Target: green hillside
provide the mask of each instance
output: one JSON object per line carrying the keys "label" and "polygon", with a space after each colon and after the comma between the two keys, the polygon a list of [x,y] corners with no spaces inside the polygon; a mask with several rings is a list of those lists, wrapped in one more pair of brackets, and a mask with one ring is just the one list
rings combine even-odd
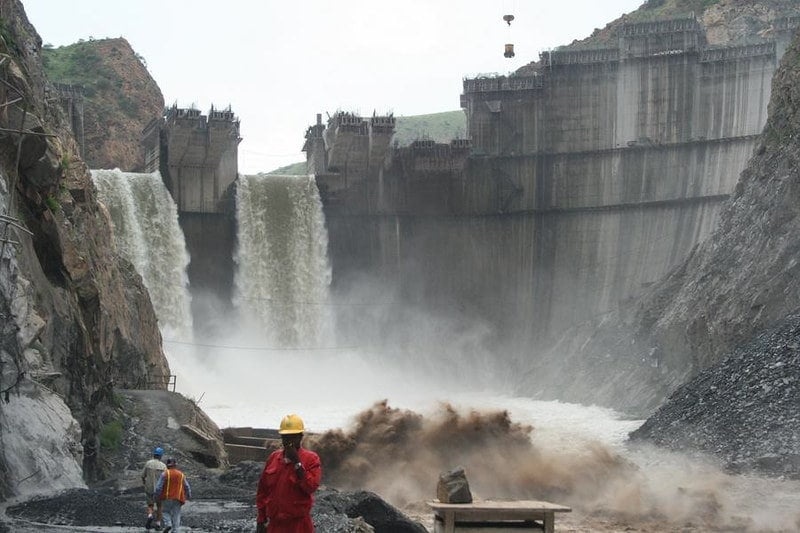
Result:
{"label": "green hillside", "polygon": [[93,42],[82,41],[72,45],[55,48],[50,45],[44,45],[42,52],[43,65],[49,79],[62,83],[81,85],[87,97],[93,97],[99,88],[104,89],[109,87],[116,81],[114,73],[104,63]]}
{"label": "green hillside", "polygon": [[[407,146],[413,141],[419,139],[428,139],[446,143],[455,138],[464,138],[466,130],[466,117],[463,111],[459,110],[431,114],[411,116],[400,116],[396,117],[395,133],[393,139],[399,146]],[[296,175],[306,175],[306,162],[299,162],[267,172],[267,174]]]}
{"label": "green hillside", "polygon": [[402,146],[407,145],[418,139],[429,139],[439,142],[448,142],[455,138],[464,138],[466,130],[466,116],[462,110],[458,110],[431,114],[411,116],[396,116],[395,134],[392,140]]}
{"label": "green hillside", "polygon": [[303,161],[281,167],[271,171],[270,171],[265,174],[272,175],[307,175],[307,163]]}

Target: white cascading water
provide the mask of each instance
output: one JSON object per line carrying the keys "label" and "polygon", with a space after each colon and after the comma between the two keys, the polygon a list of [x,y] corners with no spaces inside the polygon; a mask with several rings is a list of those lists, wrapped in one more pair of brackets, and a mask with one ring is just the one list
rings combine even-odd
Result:
{"label": "white cascading water", "polygon": [[186,270],[189,260],[184,237],[178,222],[177,208],[159,173],[131,173],[114,170],[91,170],[100,199],[109,211],[113,223],[116,246],[121,255],[130,261],[142,277],[151,299],[163,335],[180,338],[191,338],[192,323]]}
{"label": "white cascading water", "polygon": [[244,320],[259,331],[264,331],[273,347],[314,348],[331,339],[330,315],[328,306],[331,271],[327,254],[328,239],[320,197],[313,176],[256,175],[239,177],[236,196],[238,231],[238,247],[235,258],[238,267],[235,279],[235,304]]}

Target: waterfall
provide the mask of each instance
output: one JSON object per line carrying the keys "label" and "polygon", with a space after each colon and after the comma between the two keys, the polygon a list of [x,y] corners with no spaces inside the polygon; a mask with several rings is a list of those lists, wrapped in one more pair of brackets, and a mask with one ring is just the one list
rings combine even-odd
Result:
{"label": "waterfall", "polygon": [[124,172],[116,170],[92,170],[92,176],[101,200],[110,213],[113,224],[116,245],[120,254],[134,265],[149,292],[162,333],[187,339],[191,334],[192,323],[186,270],[189,259],[183,234],[178,222],[177,209],[158,172],[148,174]]}
{"label": "waterfall", "polygon": [[272,345],[283,347],[319,347],[323,339],[330,339],[329,287],[331,279],[331,270],[327,255],[328,240],[320,197],[313,176],[292,176],[258,175],[254,176],[240,176],[237,188],[238,247],[235,258],[238,267],[235,279],[235,303],[243,319],[266,333]]}

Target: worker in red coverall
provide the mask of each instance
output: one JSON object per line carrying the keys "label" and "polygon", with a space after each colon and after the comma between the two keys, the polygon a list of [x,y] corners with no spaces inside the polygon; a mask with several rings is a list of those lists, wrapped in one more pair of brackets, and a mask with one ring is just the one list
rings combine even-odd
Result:
{"label": "worker in red coverall", "polygon": [[258,485],[256,500],[257,512],[257,533],[314,533],[314,528],[310,513],[314,501],[313,495],[319,486],[322,474],[320,458],[316,453],[301,447],[304,429],[304,424],[299,416],[292,414],[284,417],[281,422],[279,431],[283,448],[272,453],[267,460]]}

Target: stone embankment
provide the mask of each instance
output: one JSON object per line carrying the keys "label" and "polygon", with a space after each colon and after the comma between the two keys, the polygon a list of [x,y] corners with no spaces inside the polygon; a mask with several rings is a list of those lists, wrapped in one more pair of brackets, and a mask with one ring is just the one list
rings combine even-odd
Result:
{"label": "stone embankment", "polygon": [[800,400],[800,383],[797,373],[800,368],[800,314],[793,314],[778,325],[737,350],[718,365],[708,369],[673,393],[665,405],[630,436],[634,440],[649,440],[661,446],[676,450],[697,450],[721,458],[732,471],[757,470],[780,476],[800,478],[800,412],[797,405]]}

